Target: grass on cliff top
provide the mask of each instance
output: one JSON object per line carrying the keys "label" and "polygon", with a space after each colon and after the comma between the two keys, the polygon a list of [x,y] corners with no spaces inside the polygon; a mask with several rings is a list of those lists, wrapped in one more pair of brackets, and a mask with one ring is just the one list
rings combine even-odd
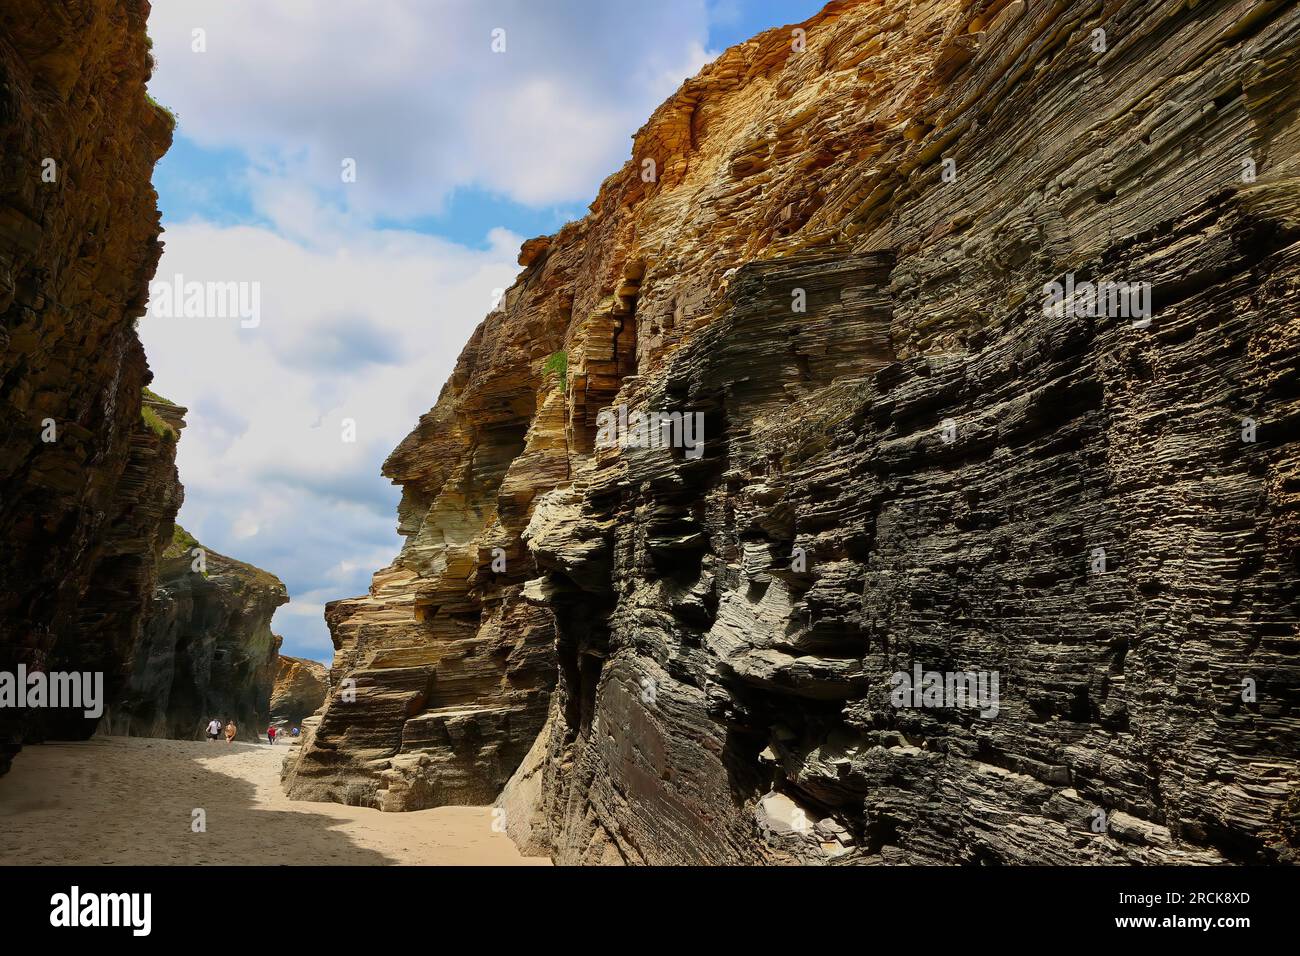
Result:
{"label": "grass on cliff top", "polygon": [[208,579],[214,571],[229,579],[243,581],[245,586],[254,586],[284,593],[284,601],[288,600],[287,590],[283,582],[272,573],[255,566],[221,554],[202,544],[178,523],[174,523],[171,543],[164,550],[162,557],[172,559],[182,557],[189,559],[193,556],[193,548],[203,548],[207,568],[202,575]]}
{"label": "grass on cliff top", "polygon": [[[189,560],[193,555],[193,549],[203,548],[199,541],[190,534],[178,523],[174,523],[171,543],[164,550],[163,559],[171,559],[183,557]],[[205,569],[202,573],[205,579],[210,577],[209,572]]]}
{"label": "grass on cliff top", "polygon": [[174,130],[178,123],[178,116],[174,111],[158,102],[151,94],[146,91],[146,97],[149,103],[168,117]]}
{"label": "grass on cliff top", "polygon": [[141,390],[144,398],[153,402],[171,406],[175,406],[174,402],[159,395],[146,387]]}
{"label": "grass on cliff top", "polygon": [[188,550],[201,545],[198,541],[178,523],[174,525],[173,536],[173,544],[180,546],[183,550]]}
{"label": "grass on cliff top", "polygon": [[186,553],[197,547],[201,547],[200,543],[177,522],[174,526],[171,543],[164,551],[164,557],[176,557]]}
{"label": "grass on cliff top", "polygon": [[166,422],[152,409],[144,405],[141,410],[141,417],[147,428],[163,441],[177,441],[177,434],[174,428]]}

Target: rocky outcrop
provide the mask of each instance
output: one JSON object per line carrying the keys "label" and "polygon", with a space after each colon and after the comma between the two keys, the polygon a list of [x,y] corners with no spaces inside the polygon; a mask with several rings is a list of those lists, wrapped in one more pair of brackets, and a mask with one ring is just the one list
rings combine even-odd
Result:
{"label": "rocky outcrop", "polygon": [[[151,377],[133,324],[143,310],[160,251],[156,195],[150,183],[153,165],[171,143],[171,120],[144,92],[151,68],[145,27],[150,5],[142,0],[87,0],[72,4],[8,0],[0,11],[0,378],[0,628],[0,670],[103,670],[111,691],[141,625],[142,596],[152,590],[153,556],[166,542],[179,496],[171,460],[175,447],[142,421],[142,390]],[[94,723],[54,712],[0,710],[0,773],[24,740],[89,734]]]}
{"label": "rocky outcrop", "polygon": [[[110,512],[87,585],[80,596],[72,622],[60,632],[48,658],[50,671],[104,673],[105,706],[123,692],[130,680],[131,662],[145,637],[161,559],[174,534],[174,520],[184,496],[174,461],[186,410],[145,389],[141,414],[133,429],[126,468],[118,479]],[[97,730],[98,718],[88,719],[81,713],[55,710],[43,720],[44,734],[55,739],[85,739]]]}
{"label": "rocky outcrop", "polygon": [[551,616],[522,599],[523,583],[532,568],[519,541],[527,511],[512,496],[530,497],[535,488],[510,489],[504,466],[519,456],[518,428],[487,419],[471,428],[476,451],[443,475],[436,455],[420,447],[419,432],[387,462],[388,472],[418,475],[419,486],[406,486],[403,503],[409,542],[395,565],[377,574],[369,597],[331,603],[325,613],[337,651],[330,676],[331,698],[285,777],[289,794],[304,799],[323,799],[396,810],[448,804],[491,803],[524,756],[544,722],[554,676]]}
{"label": "rocky outcrop", "polygon": [[[287,780],[291,793],[407,809],[478,797],[520,761],[499,802],[520,845],[567,863],[1209,863],[1295,861],[1300,779],[1300,603],[1300,188],[1300,9],[1283,3],[934,3],[833,3],[797,30],[775,29],[723,54],[656,111],[583,220],[523,247],[521,277],[472,337],[439,400],[384,468],[402,487],[403,552],[363,598],[331,606],[335,691]],[[659,442],[634,423],[649,411],[679,415]],[[1089,301],[1082,283],[1110,283],[1126,295]]]}
{"label": "rocky outcrop", "polygon": [[[495,798],[532,744],[544,721],[555,680],[553,616],[524,598],[524,584],[536,571],[521,539],[537,495],[568,479],[568,455],[564,436],[565,382],[542,367],[562,343],[565,316],[551,312],[534,323],[490,322],[480,328],[462,355],[439,403],[388,458],[383,473],[403,486],[398,529],[407,540],[394,564],[376,574],[368,596],[328,604],[326,614],[336,652],[331,671],[331,699],[284,775],[291,796],[403,810],[447,804],[484,804]],[[535,291],[539,304],[557,293],[553,286]]]}
{"label": "rocky outcrop", "polygon": [[300,726],[303,719],[315,713],[324,702],[329,690],[329,669],[314,661],[280,655],[278,661],[270,699],[270,714],[273,721],[279,720],[290,726]]}
{"label": "rocky outcrop", "polygon": [[101,731],[109,734],[199,739],[207,722],[214,717],[236,721],[241,739],[258,740],[267,727],[271,716],[270,700],[279,666],[278,649],[282,640],[269,627],[275,610],[289,601],[285,586],[274,575],[206,548],[176,525],[174,540],[164,553],[143,636],[131,654],[128,683],[101,722]]}

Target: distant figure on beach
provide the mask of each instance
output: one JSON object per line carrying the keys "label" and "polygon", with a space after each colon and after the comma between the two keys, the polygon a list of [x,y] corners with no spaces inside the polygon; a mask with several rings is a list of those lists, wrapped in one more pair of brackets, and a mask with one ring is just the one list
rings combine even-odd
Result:
{"label": "distant figure on beach", "polygon": [[221,722],[215,717],[208,722],[206,730],[209,742],[213,742],[217,740],[220,735],[221,729]]}
{"label": "distant figure on beach", "polygon": [[269,726],[267,729],[267,734],[269,741],[270,745],[274,745],[276,736],[276,728],[273,726]]}
{"label": "distant figure on beach", "polygon": [[291,736],[295,737],[299,737],[299,727],[293,727],[291,732]]}
{"label": "distant figure on beach", "polygon": [[235,723],[232,719],[227,721],[225,728],[225,736],[227,744],[232,743],[237,733],[237,728]]}

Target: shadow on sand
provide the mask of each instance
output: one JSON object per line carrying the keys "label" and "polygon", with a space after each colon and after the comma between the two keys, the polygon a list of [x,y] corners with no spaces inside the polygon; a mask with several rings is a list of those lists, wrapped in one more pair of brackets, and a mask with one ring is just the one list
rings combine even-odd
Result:
{"label": "shadow on sand", "polygon": [[[255,784],[205,767],[199,759],[234,758],[265,747],[245,743],[204,745],[201,750],[189,742],[132,738],[130,744],[101,739],[72,743],[49,743],[27,747],[19,754],[10,773],[0,779],[0,865],[66,864],[81,865],[267,865],[290,864],[369,865],[396,862],[381,853],[357,845],[341,828],[347,820],[311,811],[312,804],[295,804],[296,810],[284,811],[255,806]],[[196,808],[206,814],[206,832],[193,832]]]}

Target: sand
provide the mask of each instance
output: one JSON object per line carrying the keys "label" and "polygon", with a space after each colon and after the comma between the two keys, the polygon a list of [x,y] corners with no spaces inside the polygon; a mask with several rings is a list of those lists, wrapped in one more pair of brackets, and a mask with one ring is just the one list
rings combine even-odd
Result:
{"label": "sand", "polygon": [[[523,857],[505,834],[492,831],[492,809],[485,807],[447,807],[407,813],[389,813],[335,804],[289,801],[279,787],[280,766],[290,746],[103,736],[79,743],[52,743],[24,748],[0,783],[0,865],[80,864],[187,865],[219,864],[314,865],[398,864],[549,865],[548,859]],[[206,812],[206,832],[193,832],[194,809]]]}

